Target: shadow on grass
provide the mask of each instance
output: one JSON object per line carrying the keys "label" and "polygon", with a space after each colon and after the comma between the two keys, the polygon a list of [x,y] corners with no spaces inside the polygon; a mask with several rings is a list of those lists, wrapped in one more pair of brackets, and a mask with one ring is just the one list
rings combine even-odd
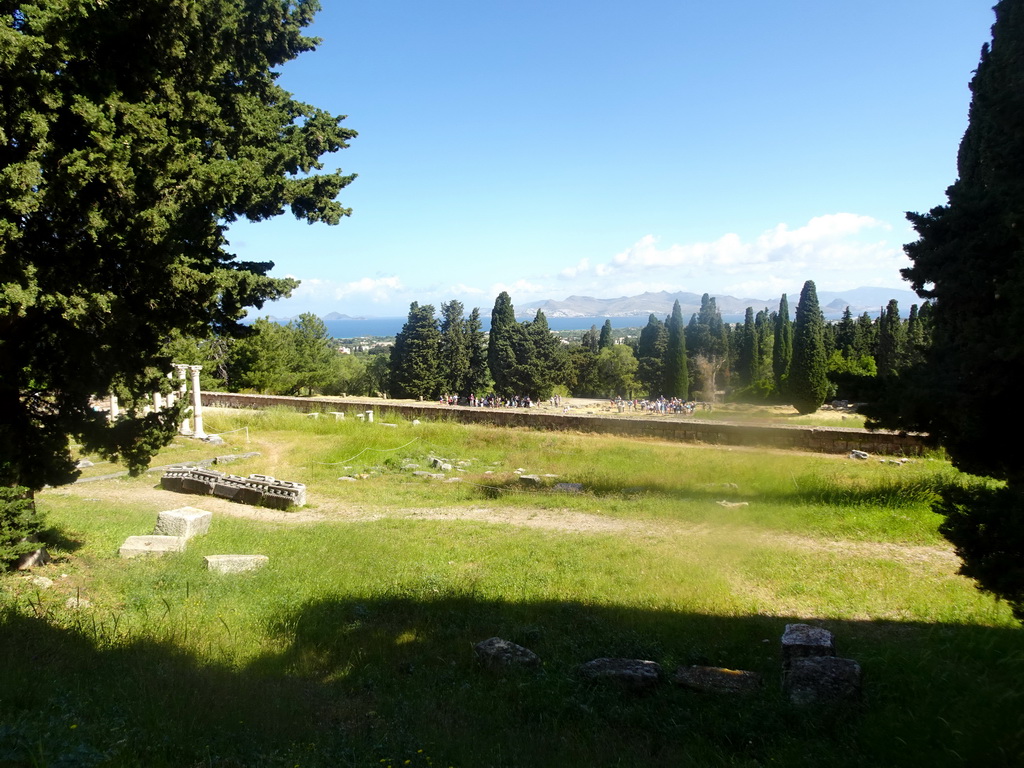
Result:
{"label": "shadow on grass", "polygon": [[[112,646],[101,643],[87,621],[56,623],[10,611],[0,617],[0,765],[289,766],[528,766],[829,765],[834,766],[1015,765],[1024,747],[1024,719],[1019,682],[1024,673],[1019,629],[830,620],[822,624],[836,633],[840,655],[858,659],[866,673],[866,703],[856,710],[806,711],[793,709],[781,695],[778,640],[789,618],[727,617],[569,603],[504,603],[463,595],[424,596],[410,593],[356,600],[323,599],[278,612],[267,625],[267,653],[242,669],[205,662],[169,644],[141,638]],[[607,655],[657,660],[669,675],[677,665],[706,664],[753,670],[764,676],[763,690],[748,698],[721,697],[679,689],[666,681],[650,695],[637,696],[610,686],[583,683],[573,671],[580,663]],[[532,648],[545,662],[539,670],[485,671],[475,663],[473,643],[497,635]]]}
{"label": "shadow on grass", "polygon": [[[676,479],[638,484],[606,477],[566,476],[559,482],[580,484],[583,493],[602,498],[662,497],[678,501],[754,501],[808,505],[853,506],[877,506],[896,509],[928,504],[937,499],[944,488],[982,481],[952,474],[907,478],[903,477],[847,478],[807,474],[792,478],[786,489],[759,490],[732,482],[710,483],[688,486]],[[528,486],[517,478],[507,478],[479,487],[484,498],[502,498],[514,493],[554,494],[563,493],[552,485]]]}

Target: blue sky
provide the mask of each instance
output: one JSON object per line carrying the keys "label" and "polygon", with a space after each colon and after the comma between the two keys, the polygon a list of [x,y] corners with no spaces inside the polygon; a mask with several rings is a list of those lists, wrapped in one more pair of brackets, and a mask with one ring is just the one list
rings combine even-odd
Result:
{"label": "blue sky", "polygon": [[853,2],[735,0],[727,3],[639,0],[629,4],[590,0],[463,1],[325,0],[311,33],[324,39],[318,50],[285,65],[280,82],[302,100],[341,115],[360,136],[325,163],[359,176],[338,198],[354,212],[337,227],[299,223],[288,215],[260,224],[236,223],[229,232],[232,250],[242,259],[275,261],[274,274],[303,281],[293,297],[264,307],[271,314],[405,315],[411,301],[436,304],[452,299],[489,311],[498,292],[508,290],[515,304],[584,295],[606,298],[657,290],[705,292],[763,299],[797,291],[810,278],[823,290],[846,290],[863,285],[905,288],[897,270],[906,264],[901,245],[915,238],[903,215],[944,203],[944,189],[956,179],[955,154],[967,122],[970,79],[994,18],[989,0],[863,0]]}

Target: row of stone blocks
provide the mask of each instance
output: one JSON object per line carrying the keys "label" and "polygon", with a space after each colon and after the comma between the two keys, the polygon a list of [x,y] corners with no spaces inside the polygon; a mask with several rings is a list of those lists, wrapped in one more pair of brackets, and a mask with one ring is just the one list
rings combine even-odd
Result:
{"label": "row of stone blocks", "polygon": [[[861,697],[861,670],[856,661],[835,657],[834,636],[828,630],[804,624],[789,624],[782,638],[783,690],[792,703],[802,706],[858,702]],[[661,665],[651,660],[615,658],[598,658],[580,665],[576,672],[584,679],[613,681],[630,690],[644,691],[653,689],[664,677]],[[761,687],[761,677],[755,672],[708,666],[680,666],[672,677],[675,684],[702,692],[729,693],[752,693]],[[542,661],[533,651],[506,640],[495,637],[476,644],[475,651],[480,662],[489,669],[514,666],[537,667]]]}
{"label": "row of stone blocks", "polygon": [[306,503],[306,486],[300,483],[278,480],[272,477],[258,474],[242,477],[204,468],[182,466],[169,468],[161,478],[161,487],[166,490],[201,495],[212,495],[241,503],[283,510]]}
{"label": "row of stone blocks", "polygon": [[[143,556],[161,556],[170,552],[184,552],[189,539],[208,532],[212,517],[211,512],[191,507],[185,507],[159,513],[153,535],[129,536],[119,550],[120,558],[133,558]],[[256,569],[266,564],[268,559],[265,555],[209,555],[204,558],[208,569],[224,573],[232,573]]]}

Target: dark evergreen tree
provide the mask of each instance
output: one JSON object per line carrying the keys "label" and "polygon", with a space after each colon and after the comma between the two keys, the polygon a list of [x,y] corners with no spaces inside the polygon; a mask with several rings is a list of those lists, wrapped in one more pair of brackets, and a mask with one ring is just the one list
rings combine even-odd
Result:
{"label": "dark evergreen tree", "polygon": [[598,344],[598,351],[611,348],[614,344],[614,341],[612,325],[610,319],[606,319],[601,329]]}
{"label": "dark evergreen tree", "polygon": [[467,387],[467,381],[469,374],[471,352],[466,331],[466,322],[463,316],[465,307],[457,299],[441,304],[439,358],[438,371],[441,393],[463,395]]}
{"label": "dark evergreen tree", "polygon": [[878,328],[868,312],[864,312],[857,319],[855,324],[854,349],[857,356],[870,356],[873,358],[876,346],[878,332]]}
{"label": "dark evergreen tree", "polygon": [[961,572],[978,580],[980,586],[1009,601],[1018,619],[1024,619],[1024,463],[1015,450],[1007,450],[1007,437],[1024,433],[1024,410],[1019,407],[1020,382],[1024,379],[1024,302],[1019,301],[1024,280],[1024,106],[1024,5],[1020,0],[1002,0],[995,6],[996,18],[991,45],[986,44],[970,87],[973,94],[967,130],[959,148],[957,181],[947,189],[948,203],[925,214],[907,214],[920,238],[904,247],[913,264],[903,272],[920,296],[931,299],[932,342],[922,364],[902,375],[900,396],[887,399],[872,415],[885,426],[926,432],[947,451],[955,465],[964,471],[1005,480],[1006,486],[984,490],[947,487],[936,509],[947,517],[940,530],[953,542],[963,561]]}
{"label": "dark evergreen tree", "polygon": [[491,315],[491,324],[488,340],[488,363],[496,394],[500,396],[511,396],[517,394],[517,384],[515,372],[517,338],[521,332],[521,326],[516,322],[514,309],[508,292],[501,292],[496,299]]}
{"label": "dark evergreen tree", "polygon": [[440,337],[433,305],[423,305],[413,302],[406,322],[397,336],[391,353],[390,376],[390,391],[395,398],[434,399],[440,394],[440,380],[438,367],[440,344]]}
{"label": "dark evergreen tree", "polygon": [[637,378],[644,392],[651,397],[656,397],[660,395],[664,382],[664,364],[668,339],[668,333],[665,325],[654,314],[650,314],[647,325],[641,330],[636,355],[638,361]]}
{"label": "dark evergreen tree", "polygon": [[854,353],[856,338],[856,325],[850,307],[846,305],[843,315],[835,330],[835,341],[836,349],[840,351],[845,357],[849,357]]}
{"label": "dark evergreen tree", "polygon": [[773,372],[776,391],[781,393],[785,391],[792,358],[792,325],[790,320],[787,294],[782,294],[774,333],[773,356]]}
{"label": "dark evergreen tree", "polygon": [[463,389],[458,393],[462,396],[468,398],[470,394],[482,395],[487,388],[490,381],[487,356],[487,340],[482,328],[479,308],[474,308],[466,322],[466,341],[469,365]]}
{"label": "dark evergreen tree", "polygon": [[758,336],[755,325],[755,317],[752,307],[746,307],[745,316],[741,331],[737,362],[740,386],[749,387],[757,380],[758,344]]}
{"label": "dark evergreen tree", "polygon": [[295,320],[288,323],[288,329],[291,333],[294,355],[292,367],[293,381],[291,394],[306,394],[311,395],[322,390],[331,383],[335,371],[334,362],[337,355],[332,339],[323,320],[312,313],[303,313]]}
{"label": "dark evergreen tree", "polygon": [[595,324],[586,332],[584,334],[581,341],[582,345],[590,350],[593,354],[597,354],[600,348],[600,334]]}
{"label": "dark evergreen tree", "polygon": [[685,329],[680,303],[676,300],[670,317],[667,324],[668,337],[666,351],[664,396],[669,397],[677,397],[685,400],[688,396],[689,390],[689,381],[686,346]]}
{"label": "dark evergreen tree", "polygon": [[516,349],[517,364],[515,371],[515,377],[517,381],[515,395],[528,396],[535,401],[546,399],[550,396],[556,382],[562,377],[564,364],[562,346],[561,342],[552,334],[543,311],[538,309],[533,321],[524,324],[518,338]]}
{"label": "dark evergreen tree", "polygon": [[807,281],[804,285],[797,308],[793,330],[793,355],[790,369],[788,394],[799,413],[813,413],[822,405],[828,393],[827,365],[828,359],[824,337],[825,325],[818,301],[814,281]]}
{"label": "dark evergreen tree", "polygon": [[[345,147],[355,133],[341,127],[341,118],[298,101],[278,84],[279,67],[317,44],[302,33],[317,10],[317,3],[274,0],[226,0],[214,6],[164,3],[42,1],[4,4],[0,56],[0,486],[23,488],[22,494],[72,480],[78,473],[68,445],[73,439],[87,451],[120,458],[135,473],[175,434],[179,414],[173,409],[143,415],[142,408],[166,383],[168,360],[160,354],[169,333],[242,335],[245,309],[288,294],[297,282],[269,277],[273,264],[237,261],[227,246],[226,225],[242,218],[258,222],[289,210],[310,222],[336,223],[349,212],[335,198],[352,178],[338,172],[322,173],[321,156]],[[91,398],[116,390],[125,406],[124,416],[111,422],[90,407]]]}
{"label": "dark evergreen tree", "polygon": [[887,306],[879,317],[877,342],[874,356],[879,378],[888,379],[897,376],[903,367],[905,350],[905,330],[899,314],[898,302],[894,299],[889,301]]}
{"label": "dark evergreen tree", "polygon": [[770,314],[766,307],[755,315],[755,326],[757,337],[757,352],[755,370],[755,381],[760,382],[768,390],[773,389],[773,369],[772,364],[774,327],[775,327],[774,313]]}

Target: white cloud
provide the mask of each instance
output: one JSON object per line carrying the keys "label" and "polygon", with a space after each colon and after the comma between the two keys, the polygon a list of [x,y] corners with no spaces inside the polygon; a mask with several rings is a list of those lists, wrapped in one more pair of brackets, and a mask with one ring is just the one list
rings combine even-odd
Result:
{"label": "white cloud", "polygon": [[559,276],[564,278],[573,279],[587,273],[591,270],[589,258],[584,258],[575,266],[565,268],[559,272]]}
{"label": "white cloud", "polygon": [[806,280],[813,279],[821,290],[841,290],[862,285],[899,285],[899,268],[908,264],[899,244],[889,240],[895,234],[889,225],[870,217],[845,212],[816,217],[794,229],[784,222],[746,241],[736,233],[727,233],[713,241],[664,245],[650,233],[605,261],[594,264],[585,259],[557,274],[563,284],[571,283],[571,292],[599,296],[633,295],[644,291],[681,290],[730,294],[739,297],[768,297],[797,288]]}
{"label": "white cloud", "polygon": [[367,297],[375,303],[381,303],[389,301],[395,293],[404,289],[398,276],[390,276],[391,277],[373,278],[365,277],[357,281],[336,285],[333,290],[333,298],[337,300],[359,296]]}
{"label": "white cloud", "polygon": [[483,289],[478,288],[459,283],[460,284],[453,285],[448,288],[448,293],[458,295],[481,295],[485,293]]}
{"label": "white cloud", "polygon": [[[514,300],[530,300],[539,296],[549,290],[547,286],[536,283],[532,283],[525,279],[520,279],[511,284],[501,283],[496,283],[492,285],[491,294],[496,296],[503,291],[507,291]],[[550,298],[544,295],[543,298]]]}

